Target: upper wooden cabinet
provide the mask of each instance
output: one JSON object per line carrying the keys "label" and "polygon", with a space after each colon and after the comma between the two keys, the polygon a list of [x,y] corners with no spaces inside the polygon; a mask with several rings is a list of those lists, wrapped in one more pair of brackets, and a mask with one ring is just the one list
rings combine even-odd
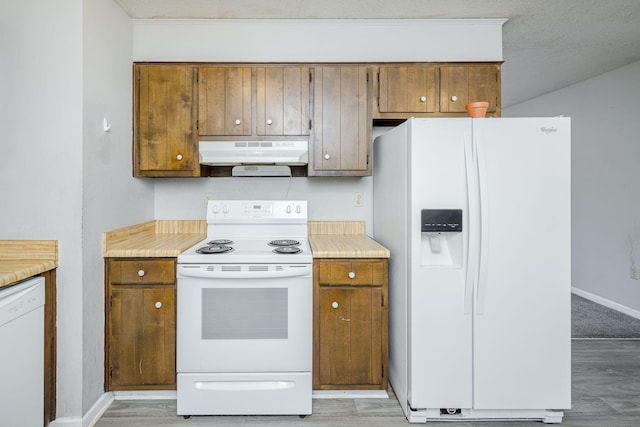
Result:
{"label": "upper wooden cabinet", "polygon": [[301,66],[285,66],[281,67],[256,67],[256,96],[257,100],[256,113],[256,121],[257,135],[274,136],[296,136],[301,135],[308,136],[310,132],[309,114],[310,104],[310,76],[309,67]]}
{"label": "upper wooden cabinet", "polygon": [[466,113],[465,105],[471,102],[484,101],[490,103],[486,113],[493,116],[500,116],[500,69],[498,64],[465,64],[463,65],[447,65],[440,66],[440,111],[444,113]]}
{"label": "upper wooden cabinet", "polygon": [[372,120],[386,121],[390,124],[412,117],[466,117],[465,104],[476,101],[489,101],[487,116],[501,116],[501,88],[500,63],[413,63],[349,64],[182,64],[134,63],[134,176],[159,177],[231,176],[231,167],[206,167],[199,164],[198,140],[221,141],[276,141],[309,140],[309,166],[291,166],[293,176],[371,176]]}
{"label": "upper wooden cabinet", "polygon": [[188,65],[135,64],[134,69],[134,176],[160,177],[165,176],[199,176],[200,170],[197,158],[198,152],[195,132],[196,126],[195,94],[196,69]]}
{"label": "upper wooden cabinet", "polygon": [[207,66],[199,68],[198,85],[198,112],[199,135],[207,137],[241,137],[246,140],[261,137],[269,137],[309,135],[309,66],[273,66],[255,67]]}
{"label": "upper wooden cabinet", "polygon": [[379,67],[378,76],[378,95],[377,99],[378,113],[433,113],[438,111],[439,99],[437,91],[436,65],[406,65],[398,66],[388,65]]}
{"label": "upper wooden cabinet", "polygon": [[198,69],[199,74],[198,79],[198,113],[199,135],[224,136],[228,135],[247,136],[251,135],[253,130],[252,115],[252,67],[229,67],[202,67]]}
{"label": "upper wooden cabinet", "polygon": [[442,64],[425,63],[421,64],[387,64],[379,66],[375,82],[377,95],[373,107],[373,119],[406,119],[410,117],[467,117],[466,104],[477,101],[489,101],[488,115],[497,117],[501,115],[500,65],[495,63],[485,64],[470,63],[460,64]]}
{"label": "upper wooden cabinet", "polygon": [[335,65],[315,67],[313,115],[313,141],[309,171],[309,175],[340,176],[371,176],[370,152],[372,143],[370,99],[371,87],[371,67],[355,65]]}

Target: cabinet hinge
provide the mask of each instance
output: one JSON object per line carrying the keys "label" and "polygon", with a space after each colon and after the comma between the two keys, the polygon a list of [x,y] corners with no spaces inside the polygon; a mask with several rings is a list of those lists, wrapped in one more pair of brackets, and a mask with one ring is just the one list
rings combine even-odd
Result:
{"label": "cabinet hinge", "polygon": [[109,307],[112,307],[112,303],[113,297],[111,294],[109,297]]}
{"label": "cabinet hinge", "polygon": [[368,166],[369,162],[369,154],[367,154],[366,159],[366,163]]}
{"label": "cabinet hinge", "polygon": [[381,306],[384,307],[384,295],[381,295]]}
{"label": "cabinet hinge", "polygon": [[312,127],[312,120],[309,120],[309,128],[311,131]]}
{"label": "cabinet hinge", "polygon": [[196,122],[196,130],[199,130],[199,119],[197,119]]}
{"label": "cabinet hinge", "polygon": [[313,82],[312,81],[312,74],[313,73],[309,72],[309,83]]}
{"label": "cabinet hinge", "polygon": [[112,378],[113,368],[113,366],[110,366],[109,369],[109,378]]}

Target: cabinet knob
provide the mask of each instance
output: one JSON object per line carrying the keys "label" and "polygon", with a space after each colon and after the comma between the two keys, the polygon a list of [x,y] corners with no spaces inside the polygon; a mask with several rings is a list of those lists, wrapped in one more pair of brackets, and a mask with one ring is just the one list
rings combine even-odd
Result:
{"label": "cabinet knob", "polygon": [[334,301],[331,305],[334,309],[339,307],[339,304],[338,303]]}
{"label": "cabinet knob", "polygon": [[236,125],[240,125],[241,124],[241,120],[240,119],[236,119],[235,122]]}
{"label": "cabinet knob", "polygon": [[454,95],[454,96],[451,97],[451,101],[454,102],[456,102],[458,99],[458,97]]}
{"label": "cabinet knob", "polygon": [[141,269],[141,270],[138,271],[138,275],[139,277],[143,277],[145,275],[145,271]]}
{"label": "cabinet knob", "polygon": [[328,154],[325,154],[324,157],[325,160],[328,160],[332,157]]}
{"label": "cabinet knob", "polygon": [[350,272],[349,271],[348,276],[350,279],[354,279],[356,276],[355,272]]}
{"label": "cabinet knob", "polygon": [[180,161],[184,158],[183,157],[181,154],[178,154],[176,157],[177,160]]}
{"label": "cabinet knob", "polygon": [[272,125],[273,121],[270,119],[269,118],[266,122],[267,125]]}
{"label": "cabinet knob", "polygon": [[159,301],[155,303],[155,307],[156,309],[160,309],[162,307],[162,303]]}
{"label": "cabinet knob", "polygon": [[425,102],[427,101],[427,97],[425,96],[421,96],[420,100],[421,102]]}

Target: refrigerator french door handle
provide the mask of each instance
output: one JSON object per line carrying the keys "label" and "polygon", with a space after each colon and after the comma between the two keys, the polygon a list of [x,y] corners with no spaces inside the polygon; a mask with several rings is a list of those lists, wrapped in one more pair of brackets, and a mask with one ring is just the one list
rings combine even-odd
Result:
{"label": "refrigerator french door handle", "polygon": [[480,232],[478,284],[476,296],[475,313],[482,316],[484,312],[485,299],[487,290],[488,260],[489,228],[489,217],[488,213],[489,207],[487,183],[486,175],[482,175],[486,169],[481,150],[478,147],[476,138],[476,148],[477,176],[479,192],[479,208]]}
{"label": "refrigerator french door handle", "polygon": [[470,231],[477,229],[474,225],[475,221],[477,201],[477,193],[472,186],[473,181],[472,176],[475,170],[473,149],[471,140],[465,135],[463,140],[465,163],[465,175],[467,187],[467,217],[468,225],[465,227],[468,246],[465,265],[467,266],[465,282],[464,297],[464,314],[472,314],[473,308],[473,299],[477,269],[476,268],[477,253],[475,248],[477,237]]}

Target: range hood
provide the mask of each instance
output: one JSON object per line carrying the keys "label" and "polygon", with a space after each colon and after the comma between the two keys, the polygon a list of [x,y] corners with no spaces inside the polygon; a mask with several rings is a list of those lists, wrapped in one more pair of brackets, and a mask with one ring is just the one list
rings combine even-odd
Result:
{"label": "range hood", "polygon": [[295,166],[308,164],[308,141],[199,141],[199,150],[200,164],[214,166],[264,165],[272,165]]}

